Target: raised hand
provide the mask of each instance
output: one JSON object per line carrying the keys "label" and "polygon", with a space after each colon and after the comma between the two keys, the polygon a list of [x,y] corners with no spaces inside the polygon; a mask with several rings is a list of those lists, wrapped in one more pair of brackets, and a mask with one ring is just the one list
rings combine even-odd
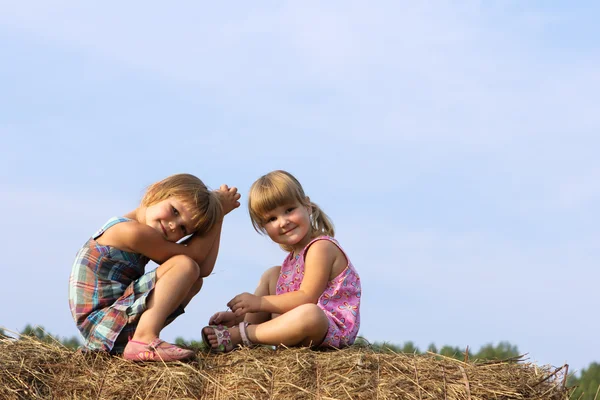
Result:
{"label": "raised hand", "polygon": [[223,183],[219,189],[215,191],[219,197],[223,210],[224,214],[228,214],[230,212],[234,209],[240,206],[239,200],[241,196],[237,191],[237,187],[229,187]]}
{"label": "raised hand", "polygon": [[243,293],[234,297],[227,305],[238,318],[248,313],[258,312],[261,311],[261,297],[248,293]]}

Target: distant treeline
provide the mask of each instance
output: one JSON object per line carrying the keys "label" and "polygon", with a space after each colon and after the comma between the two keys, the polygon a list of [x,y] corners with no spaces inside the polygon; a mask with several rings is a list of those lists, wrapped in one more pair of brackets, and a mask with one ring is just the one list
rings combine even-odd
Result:
{"label": "distant treeline", "polygon": [[[470,349],[448,346],[444,346],[439,349],[432,343],[425,352],[432,353],[461,360],[503,360],[519,357],[521,354],[516,346],[502,340],[495,346],[491,343],[483,346],[475,353]],[[579,372],[579,376],[571,375],[566,383],[570,386],[578,386],[570,398],[581,400],[596,400],[595,396],[600,389],[600,363],[592,362],[588,367]],[[43,327],[27,325],[18,335],[37,338],[41,341],[59,343],[68,348],[76,349],[81,346],[80,340],[74,336],[70,338],[61,338],[45,331]],[[406,342],[402,345],[385,342],[377,342],[371,343],[365,338],[359,337],[356,344],[370,347],[376,351],[401,353],[422,354],[423,352],[410,341]],[[176,344],[198,349],[202,349],[205,345],[200,341],[186,341],[181,338],[176,338]],[[0,328],[0,339],[13,336]]]}

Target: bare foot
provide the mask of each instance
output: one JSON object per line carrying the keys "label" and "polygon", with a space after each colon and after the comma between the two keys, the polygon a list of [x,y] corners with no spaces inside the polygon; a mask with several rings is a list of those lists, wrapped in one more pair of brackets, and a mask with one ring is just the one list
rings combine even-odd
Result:
{"label": "bare foot", "polygon": [[243,342],[238,327],[227,328],[223,326],[216,328],[209,326],[203,328],[202,332],[203,339],[207,339],[207,345],[212,349],[218,349],[225,352],[231,351]]}

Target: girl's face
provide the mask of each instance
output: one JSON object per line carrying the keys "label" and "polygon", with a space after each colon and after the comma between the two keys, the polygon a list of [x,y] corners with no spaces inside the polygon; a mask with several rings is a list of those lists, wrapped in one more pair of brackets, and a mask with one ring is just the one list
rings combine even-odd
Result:
{"label": "girl's face", "polygon": [[179,199],[174,197],[170,197],[164,200],[147,207],[145,223],[156,230],[168,241],[175,242],[192,233],[194,225],[191,216],[192,214],[186,204]]}
{"label": "girl's face", "polygon": [[280,206],[272,210],[265,215],[265,222],[263,226],[269,237],[276,243],[293,247],[295,251],[300,251],[304,246],[310,242],[310,234],[311,228],[309,208],[296,201],[292,203]]}

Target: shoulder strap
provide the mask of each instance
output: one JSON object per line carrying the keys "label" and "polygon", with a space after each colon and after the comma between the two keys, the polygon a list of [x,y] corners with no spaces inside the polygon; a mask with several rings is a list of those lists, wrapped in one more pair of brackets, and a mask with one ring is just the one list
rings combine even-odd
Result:
{"label": "shoulder strap", "polygon": [[96,239],[99,237],[107,230],[118,223],[131,221],[131,219],[123,217],[112,217],[92,236],[92,239]]}
{"label": "shoulder strap", "polygon": [[323,235],[325,236],[320,236],[314,239],[306,245],[301,254],[305,257],[306,253],[311,245],[317,241],[322,240],[326,240],[331,242],[337,246],[346,258],[346,259],[349,265],[350,261],[347,255],[335,238],[328,236]]}

